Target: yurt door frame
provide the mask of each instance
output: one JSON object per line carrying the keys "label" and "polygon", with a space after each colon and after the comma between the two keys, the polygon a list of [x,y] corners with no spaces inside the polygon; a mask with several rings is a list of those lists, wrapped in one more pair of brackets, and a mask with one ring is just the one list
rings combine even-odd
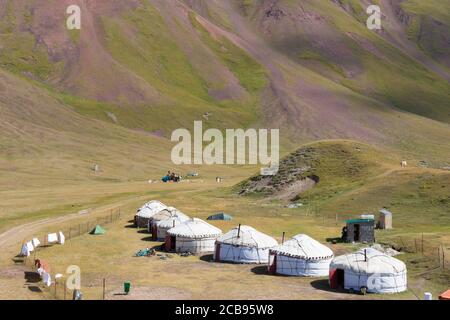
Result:
{"label": "yurt door frame", "polygon": [[170,236],[170,250],[175,250],[176,248],[176,236]]}
{"label": "yurt door frame", "polygon": [[156,225],[152,225],[152,230],[151,228],[152,234],[152,240],[155,241],[157,240],[157,227]]}
{"label": "yurt door frame", "polygon": [[221,247],[220,243],[216,243],[215,256],[215,260],[216,262],[220,262],[220,251]]}
{"label": "yurt door frame", "polygon": [[165,250],[169,252],[175,249],[176,236],[172,236],[168,234],[167,234],[165,240]]}
{"label": "yurt door frame", "polygon": [[330,276],[329,274],[330,282],[330,287],[333,289],[343,289],[345,285],[345,271],[342,269],[332,269],[334,270],[330,270]]}
{"label": "yurt door frame", "polygon": [[359,242],[360,240],[360,236],[361,228],[360,224],[354,224],[354,234],[353,232],[354,239],[353,239],[355,242]]}
{"label": "yurt door frame", "polygon": [[277,257],[276,253],[269,252],[269,256],[268,271],[269,274],[274,274],[276,273],[276,269]]}

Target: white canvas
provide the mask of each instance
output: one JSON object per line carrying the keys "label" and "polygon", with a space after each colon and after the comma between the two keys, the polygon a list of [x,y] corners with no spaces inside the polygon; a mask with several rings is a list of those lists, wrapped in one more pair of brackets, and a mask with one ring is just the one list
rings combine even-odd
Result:
{"label": "white canvas", "polygon": [[175,216],[177,217],[173,217],[166,220],[159,221],[156,223],[157,231],[157,238],[159,241],[163,241],[166,237],[167,233],[168,230],[181,224],[185,222],[190,219],[190,218],[183,216]]}
{"label": "white canvas", "polygon": [[29,252],[30,252],[34,251],[34,247],[32,241],[28,241],[26,244],[27,247]]}
{"label": "white canvas", "polygon": [[56,233],[50,233],[52,234],[48,234],[47,237],[47,242],[49,243],[53,243],[58,242],[58,237]]}
{"label": "white canvas", "polygon": [[215,247],[216,237],[208,237],[196,239],[192,238],[176,237],[176,247],[175,245],[176,252],[188,252],[196,254],[200,253],[213,252]]}
{"label": "white canvas", "polygon": [[28,257],[30,254],[30,250],[29,252],[28,247],[26,243],[24,244],[23,245],[21,249],[20,255],[23,256]]}
{"label": "white canvas", "polygon": [[58,234],[59,238],[58,236],[59,240],[58,238],[58,243],[63,245],[65,242],[65,238],[64,234],[60,231]]}
{"label": "white canvas", "polygon": [[[278,245],[277,241],[273,238],[249,226],[243,225],[234,228],[225,234],[217,238],[216,245],[216,250],[220,247],[219,260],[223,261],[239,263],[254,263],[259,264],[268,262],[269,254],[269,249]],[[217,259],[217,251],[214,254],[214,259]]]}
{"label": "white canvas", "polygon": [[39,246],[40,244],[40,242],[38,238],[34,238],[33,237],[32,242],[35,248]]}
{"label": "white canvas", "polygon": [[314,260],[307,260],[299,258],[294,257],[290,257],[278,254],[276,258],[276,273],[284,275],[294,276],[317,277],[328,276],[329,272],[329,266],[332,259]]}
{"label": "white canvas", "polygon": [[[220,250],[219,259],[222,261],[240,263],[259,264],[268,263],[269,257],[269,248],[262,248],[239,246],[235,246],[227,244],[220,244]],[[217,252],[215,250],[214,255],[215,260]]]}
{"label": "white canvas", "polygon": [[48,287],[51,286],[52,282],[50,274],[46,272],[45,271],[42,275],[42,279],[44,284]]}

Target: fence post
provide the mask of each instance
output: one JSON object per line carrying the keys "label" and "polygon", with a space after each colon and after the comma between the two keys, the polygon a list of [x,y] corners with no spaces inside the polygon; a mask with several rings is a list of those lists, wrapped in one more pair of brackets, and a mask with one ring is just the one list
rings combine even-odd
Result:
{"label": "fence post", "polygon": [[106,280],[107,279],[103,278],[103,294],[102,297],[104,301],[105,299],[105,294]]}
{"label": "fence post", "polygon": [[445,269],[445,252],[444,247],[445,246],[441,245],[442,251],[442,269]]}
{"label": "fence post", "polygon": [[422,247],[421,245],[422,256],[424,253],[424,235],[422,232]]}

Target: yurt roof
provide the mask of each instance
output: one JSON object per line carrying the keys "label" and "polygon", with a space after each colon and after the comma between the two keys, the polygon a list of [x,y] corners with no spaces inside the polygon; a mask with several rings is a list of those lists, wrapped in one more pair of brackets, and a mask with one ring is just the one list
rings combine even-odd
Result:
{"label": "yurt roof", "polygon": [[371,274],[375,273],[388,274],[396,274],[400,272],[406,271],[406,265],[401,261],[377,250],[369,247],[368,248],[364,248],[352,253],[340,256],[334,258],[330,265],[330,268],[337,269],[351,270],[355,273],[366,273]]}
{"label": "yurt roof", "polygon": [[[271,248],[278,245],[277,241],[273,238],[265,234],[258,231],[250,226],[242,225],[239,231],[239,227],[235,227],[225,234],[219,237],[216,241],[219,243],[228,244],[238,246],[242,246],[262,248],[262,249]],[[237,236],[239,232],[239,237]]]}
{"label": "yurt roof", "polygon": [[160,211],[168,207],[161,202],[154,200],[147,203],[138,211],[136,215],[143,218],[149,218],[151,217]]}
{"label": "yurt roof", "polygon": [[160,221],[168,219],[172,217],[181,216],[181,217],[185,217],[187,218],[186,220],[190,218],[177,209],[173,207],[168,207],[166,208],[161,210],[157,213],[151,217],[152,220],[156,222],[156,221]]}
{"label": "yurt roof", "polygon": [[175,236],[190,238],[197,238],[212,237],[221,235],[222,231],[218,228],[200,219],[196,218],[192,218],[177,226],[168,230],[168,234]]}
{"label": "yurt roof", "polygon": [[308,260],[317,260],[328,259],[334,257],[333,252],[331,249],[312,238],[304,234],[300,234],[295,236],[281,245],[274,247],[271,251],[275,252],[282,255]]}
{"label": "yurt roof", "polygon": [[173,228],[174,226],[174,221],[176,226],[190,219],[190,218],[185,215],[177,215],[164,220],[157,221],[156,224],[158,228]]}

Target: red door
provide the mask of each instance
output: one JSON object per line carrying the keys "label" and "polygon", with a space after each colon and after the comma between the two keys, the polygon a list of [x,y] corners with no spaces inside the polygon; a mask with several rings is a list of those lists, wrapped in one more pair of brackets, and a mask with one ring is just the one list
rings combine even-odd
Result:
{"label": "red door", "polygon": [[329,272],[329,282],[330,286],[332,289],[336,289],[338,288],[337,269],[330,269]]}
{"label": "red door", "polygon": [[340,269],[330,269],[329,274],[329,279],[330,287],[333,289],[340,289],[344,288],[344,270]]}

